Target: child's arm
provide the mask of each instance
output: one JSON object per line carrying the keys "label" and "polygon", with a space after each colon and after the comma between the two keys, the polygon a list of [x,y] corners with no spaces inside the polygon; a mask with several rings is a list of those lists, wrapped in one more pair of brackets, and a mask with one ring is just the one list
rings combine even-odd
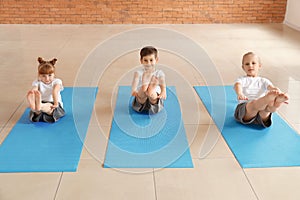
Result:
{"label": "child's arm", "polygon": [[57,108],[59,104],[58,101],[58,93],[60,92],[61,86],[60,84],[55,84],[53,88],[52,94],[53,98],[53,106],[51,107],[52,109]]}
{"label": "child's arm", "polygon": [[234,89],[237,95],[238,100],[248,100],[248,98],[243,94],[242,87],[240,83],[236,82],[234,86]]}
{"label": "child's arm", "polygon": [[38,90],[38,86],[34,86],[33,85],[32,90]]}
{"label": "child's arm", "polygon": [[33,80],[32,87],[31,91],[39,90],[39,82],[35,80],[34,82]]}
{"label": "child's arm", "polygon": [[131,93],[132,91],[131,95],[133,96],[137,96],[138,90],[137,92],[137,88],[139,80],[139,76],[137,72],[135,72],[134,75],[132,83],[132,89]]}
{"label": "child's arm", "polygon": [[161,91],[161,92],[158,97],[158,98],[165,99],[167,98],[166,91],[166,87],[165,76],[161,76],[159,79],[159,84]]}

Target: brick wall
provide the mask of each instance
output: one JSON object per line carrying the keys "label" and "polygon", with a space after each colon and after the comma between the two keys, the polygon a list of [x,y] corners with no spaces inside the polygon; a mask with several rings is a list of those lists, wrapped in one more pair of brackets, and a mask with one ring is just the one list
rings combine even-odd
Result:
{"label": "brick wall", "polygon": [[0,23],[3,24],[172,24],[213,23],[281,23],[284,19],[286,8],[286,0],[0,0]]}

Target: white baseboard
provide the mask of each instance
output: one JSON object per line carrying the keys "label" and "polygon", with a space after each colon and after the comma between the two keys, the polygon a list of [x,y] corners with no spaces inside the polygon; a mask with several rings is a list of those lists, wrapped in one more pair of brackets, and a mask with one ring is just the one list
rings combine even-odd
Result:
{"label": "white baseboard", "polygon": [[298,31],[300,31],[300,26],[289,22],[286,20],[285,19],[283,23],[288,26]]}

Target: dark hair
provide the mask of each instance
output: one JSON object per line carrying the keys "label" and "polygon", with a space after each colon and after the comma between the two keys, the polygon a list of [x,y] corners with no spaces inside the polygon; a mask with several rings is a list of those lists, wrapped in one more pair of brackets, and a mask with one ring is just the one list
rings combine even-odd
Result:
{"label": "dark hair", "polygon": [[157,49],[151,46],[147,46],[143,48],[142,48],[140,52],[140,59],[141,59],[145,56],[151,55],[154,54],[156,59],[158,54],[158,53]]}
{"label": "dark hair", "polygon": [[50,61],[46,61],[42,59],[44,58],[38,57],[39,66],[38,67],[38,74],[51,74],[55,72],[55,66],[54,66],[57,60],[56,58],[55,58]]}
{"label": "dark hair", "polygon": [[38,69],[38,73],[41,74],[50,74],[55,73],[55,68],[52,64],[48,63],[44,63],[44,64],[39,65]]}

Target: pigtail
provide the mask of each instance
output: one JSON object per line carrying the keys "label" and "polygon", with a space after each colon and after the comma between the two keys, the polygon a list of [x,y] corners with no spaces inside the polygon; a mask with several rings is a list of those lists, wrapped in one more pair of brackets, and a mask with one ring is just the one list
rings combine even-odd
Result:
{"label": "pigtail", "polygon": [[39,64],[43,64],[47,62],[42,59],[44,58],[38,57],[38,59],[37,59],[39,63]]}
{"label": "pigtail", "polygon": [[54,66],[57,60],[58,59],[54,58],[50,61],[49,62]]}
{"label": "pigtail", "polygon": [[54,58],[53,59],[49,61],[45,61],[42,57],[38,57],[38,59],[37,59],[39,63],[38,68],[38,74],[43,74],[54,73],[55,71],[55,66],[54,66],[57,60],[58,59]]}

